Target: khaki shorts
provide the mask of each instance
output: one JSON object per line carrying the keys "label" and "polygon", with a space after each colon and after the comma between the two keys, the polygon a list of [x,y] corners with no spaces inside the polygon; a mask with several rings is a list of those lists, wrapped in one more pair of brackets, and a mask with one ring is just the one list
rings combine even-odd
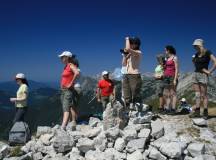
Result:
{"label": "khaki shorts", "polygon": [[163,80],[156,80],[156,94],[160,97],[164,96],[163,95],[163,91],[164,92],[165,85]]}
{"label": "khaki shorts", "polygon": [[61,100],[63,111],[64,112],[69,112],[70,110],[70,108],[75,107],[77,107],[77,99],[76,95],[75,90],[71,89],[62,89],[61,92]]}
{"label": "khaki shorts", "polygon": [[196,84],[201,83],[207,85],[208,83],[208,77],[205,73],[195,72],[194,71],[192,78],[192,82]]}

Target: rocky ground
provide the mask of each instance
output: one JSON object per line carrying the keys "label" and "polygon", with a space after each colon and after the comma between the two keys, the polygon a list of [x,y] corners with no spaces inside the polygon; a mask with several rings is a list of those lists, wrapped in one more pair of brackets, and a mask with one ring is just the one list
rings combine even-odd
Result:
{"label": "rocky ground", "polygon": [[38,127],[36,136],[24,146],[18,147],[11,147],[4,143],[0,143],[0,159],[9,160],[23,160],[27,159],[40,160],[153,160],[164,160],[168,159],[179,160],[215,160],[216,152],[216,118],[213,117],[207,121],[201,118],[197,119],[192,119],[188,118],[188,115],[179,115],[173,116],[153,114],[146,105],[138,106],[131,106],[132,111],[129,113],[129,120],[127,127],[124,122],[128,119],[124,119],[124,112],[120,103],[117,103],[112,106],[110,104],[104,114],[104,122],[96,118],[90,118],[89,125],[77,125],[77,131],[71,131],[71,124],[69,124],[66,131],[60,129],[59,124],[52,128],[51,127],[43,126]]}

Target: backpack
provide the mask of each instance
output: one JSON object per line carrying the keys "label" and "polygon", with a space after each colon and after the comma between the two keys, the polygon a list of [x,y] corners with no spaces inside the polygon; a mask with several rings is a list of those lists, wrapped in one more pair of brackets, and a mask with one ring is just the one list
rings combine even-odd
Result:
{"label": "backpack", "polygon": [[12,145],[21,145],[27,143],[31,138],[30,130],[28,124],[26,122],[22,122],[22,121],[20,122],[16,122],[11,129],[9,133],[9,144]]}

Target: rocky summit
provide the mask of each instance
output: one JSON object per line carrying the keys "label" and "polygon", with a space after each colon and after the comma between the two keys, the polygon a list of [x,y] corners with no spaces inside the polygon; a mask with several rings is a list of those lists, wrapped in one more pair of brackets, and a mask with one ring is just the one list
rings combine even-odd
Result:
{"label": "rocky summit", "polygon": [[136,104],[134,107],[132,104],[129,114],[123,111],[123,106],[118,101],[114,104],[109,104],[104,113],[104,120],[102,121],[94,117],[91,117],[88,125],[78,125],[76,131],[71,131],[71,124],[69,123],[66,131],[61,129],[59,124],[52,128],[47,126],[39,126],[35,137],[33,136],[31,140],[26,144],[24,146],[12,147],[2,142],[0,144],[0,159],[7,160],[25,160],[29,159],[36,160],[170,160],[215,160],[216,152],[216,118],[212,118],[207,121],[188,118],[188,115],[178,115],[174,116],[153,114],[147,105]]}

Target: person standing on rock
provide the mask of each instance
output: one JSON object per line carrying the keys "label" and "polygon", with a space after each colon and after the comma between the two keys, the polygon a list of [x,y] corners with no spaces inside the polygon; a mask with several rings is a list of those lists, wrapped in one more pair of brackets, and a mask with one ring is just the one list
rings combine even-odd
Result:
{"label": "person standing on rock", "polygon": [[157,58],[158,64],[155,69],[155,72],[154,76],[157,83],[157,85],[156,92],[159,98],[159,113],[163,113],[164,111],[164,99],[163,95],[164,89],[164,84],[163,80],[164,76],[164,72],[165,58],[164,54],[160,54],[156,56],[158,57]]}
{"label": "person standing on rock", "polygon": [[111,102],[111,103],[114,102],[116,97],[115,92],[115,88],[114,83],[109,77],[109,72],[107,71],[103,71],[102,74],[102,79],[98,82],[97,91],[97,101],[101,103],[102,103],[103,111],[105,110],[108,103]]}
{"label": "person standing on rock", "polygon": [[74,84],[76,80],[79,75],[79,70],[76,65],[73,64],[73,57],[72,53],[68,51],[64,51],[63,53],[59,55],[63,64],[65,64],[61,79],[61,101],[63,109],[63,119],[61,127],[65,130],[69,120],[70,114],[71,112],[72,120],[72,130],[76,130],[76,126],[77,110],[75,95]]}
{"label": "person standing on rock", "polygon": [[165,106],[165,110],[170,114],[175,114],[176,112],[176,108],[177,98],[176,89],[178,81],[179,67],[178,63],[179,65],[178,59],[176,55],[176,50],[173,46],[169,45],[168,44],[165,48],[165,51],[167,59],[165,63],[164,70],[164,78],[163,80],[165,85],[164,94],[166,103]]}
{"label": "person standing on rock", "polygon": [[20,86],[17,92],[17,94],[16,98],[10,98],[10,101],[14,103],[15,103],[16,108],[16,112],[15,117],[13,121],[13,123],[20,121],[24,121],[24,118],[27,111],[27,107],[28,91],[28,82],[24,74],[22,73],[18,73],[15,78],[16,81],[19,86]]}
{"label": "person standing on rock", "polygon": [[[202,99],[203,101],[204,110],[203,112],[203,116],[206,120],[208,117],[208,99],[207,92],[208,76],[210,76],[216,68],[216,58],[212,53],[210,50],[204,48],[204,41],[201,39],[196,39],[193,43],[194,48],[197,52],[193,57],[193,62],[195,67],[195,71],[193,74],[193,79],[192,77],[193,83],[193,88],[195,92],[195,96],[196,104],[194,111],[190,116],[191,118],[200,116],[200,104]],[[208,68],[209,66],[210,61],[214,62],[213,63],[213,67],[210,69]]]}
{"label": "person standing on rock", "polygon": [[131,38],[127,37],[125,38],[126,44],[126,46],[124,50],[123,51],[124,54],[123,59],[124,64],[126,67],[126,73],[123,77],[122,85],[123,89],[123,94],[125,102],[125,106],[128,111],[129,109],[130,103],[134,103],[133,104],[137,103],[141,103],[141,97],[140,93],[141,89],[142,81],[139,67],[140,67],[141,60],[142,56],[142,51],[141,53],[140,48],[141,42],[139,38],[135,37]]}

